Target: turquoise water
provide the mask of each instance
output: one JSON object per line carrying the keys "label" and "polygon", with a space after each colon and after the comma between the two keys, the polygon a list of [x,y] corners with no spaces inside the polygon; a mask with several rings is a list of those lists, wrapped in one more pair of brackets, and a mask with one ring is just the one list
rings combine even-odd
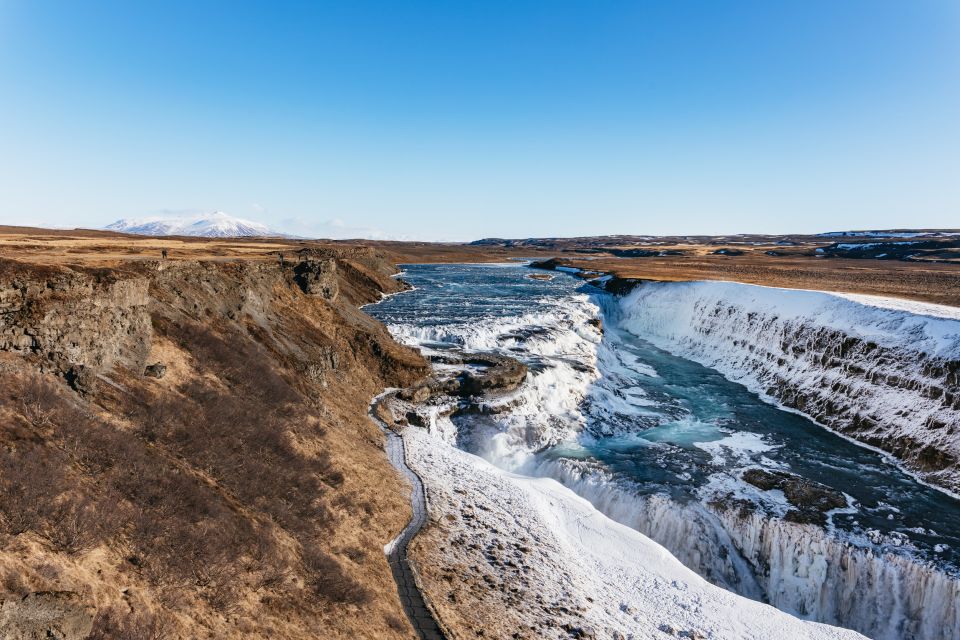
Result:
{"label": "turquoise water", "polygon": [[[560,459],[586,461],[603,469],[613,481],[641,494],[665,494],[680,502],[702,500],[704,489],[719,485],[748,493],[751,489],[738,479],[744,469],[751,467],[788,471],[845,493],[853,504],[849,512],[832,512],[829,527],[855,544],[915,557],[918,561],[934,563],[950,573],[956,573],[960,543],[960,502],[941,492],[921,484],[882,455],[837,436],[804,417],[772,406],[744,387],[699,364],[669,354],[638,337],[608,326],[599,347],[599,377],[587,390],[581,409],[585,422],[575,438],[536,453],[537,461]],[[403,277],[417,288],[366,309],[388,325],[462,327],[463,340],[453,330],[447,346],[468,344],[477,331],[495,332],[510,318],[527,317],[526,334],[513,327],[491,340],[505,351],[534,365],[534,376],[546,366],[542,358],[523,349],[525,338],[545,339],[536,318],[573,303],[571,296],[588,291],[602,308],[616,308],[609,296],[564,273],[547,282],[528,279],[530,271],[519,266],[451,265],[409,265]],[[495,425],[485,430],[477,421],[494,419],[480,417],[462,425],[480,434],[496,433]]]}

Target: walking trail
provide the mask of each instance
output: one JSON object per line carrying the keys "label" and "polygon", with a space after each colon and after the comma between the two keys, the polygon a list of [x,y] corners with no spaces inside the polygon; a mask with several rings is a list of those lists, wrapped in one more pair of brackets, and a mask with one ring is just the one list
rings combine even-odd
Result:
{"label": "walking trail", "polygon": [[407,550],[410,542],[427,521],[427,513],[424,487],[420,477],[406,464],[404,444],[402,437],[391,430],[371,412],[370,417],[386,434],[386,451],[391,464],[407,478],[412,486],[411,501],[413,515],[410,521],[397,537],[385,546],[385,550],[392,573],[397,585],[400,600],[411,623],[420,638],[424,640],[445,640],[446,636],[429,609],[417,584],[407,556]]}

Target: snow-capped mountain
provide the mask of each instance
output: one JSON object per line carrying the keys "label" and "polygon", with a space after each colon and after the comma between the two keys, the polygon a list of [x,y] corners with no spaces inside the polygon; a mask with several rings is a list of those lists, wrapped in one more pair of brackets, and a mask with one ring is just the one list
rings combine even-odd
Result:
{"label": "snow-capped mountain", "polygon": [[275,231],[260,223],[231,216],[223,212],[218,211],[210,213],[191,215],[157,216],[135,219],[121,219],[105,227],[108,230],[141,235],[158,236],[176,235],[223,238],[228,237],[279,236],[285,235]]}

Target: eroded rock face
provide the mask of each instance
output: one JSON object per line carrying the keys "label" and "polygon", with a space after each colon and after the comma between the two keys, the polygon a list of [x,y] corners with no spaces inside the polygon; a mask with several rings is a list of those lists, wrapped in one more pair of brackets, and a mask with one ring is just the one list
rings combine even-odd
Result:
{"label": "eroded rock face", "polygon": [[294,267],[295,279],[303,291],[309,295],[314,295],[322,297],[327,300],[335,300],[339,293],[337,278],[337,261],[332,258],[318,257],[309,253],[302,253],[300,262]]}
{"label": "eroded rock face", "polygon": [[627,329],[669,350],[720,371],[724,375],[805,414],[825,426],[896,456],[929,482],[956,491],[960,486],[960,363],[957,320],[868,305],[820,292],[777,290],[734,283],[646,283],[623,300]]}
{"label": "eroded rock face", "polygon": [[[258,331],[270,331],[276,293],[295,286],[326,303],[349,309],[405,287],[390,275],[396,270],[380,253],[367,247],[317,247],[301,252],[301,263],[294,269],[283,269],[274,264],[257,262],[143,261],[108,270],[30,265],[11,260],[0,260],[0,350],[26,356],[44,372],[57,374],[83,395],[96,392],[99,378],[121,367],[137,375],[162,376],[160,368],[147,369],[155,322],[171,308],[183,309],[201,323],[214,318],[242,322]],[[363,356],[371,367],[390,369],[392,365],[378,340],[369,339],[370,331],[360,331],[351,339],[355,342],[346,351],[327,337],[317,335],[310,346],[311,360],[296,363],[302,376],[324,386],[342,365],[345,352]],[[358,324],[372,322],[356,312]]]}
{"label": "eroded rock face", "polygon": [[84,603],[77,593],[65,591],[31,593],[20,599],[11,599],[4,601],[0,607],[0,638],[23,640],[84,640],[91,632],[95,613],[94,608]]}
{"label": "eroded rock face", "polygon": [[143,367],[150,348],[152,329],[148,310],[148,279],[141,277],[119,278],[114,274],[64,269],[13,269],[9,261],[0,267],[0,351],[8,351],[34,357],[44,370],[56,372],[65,377],[76,390],[90,391],[97,373],[119,362],[138,369]]}

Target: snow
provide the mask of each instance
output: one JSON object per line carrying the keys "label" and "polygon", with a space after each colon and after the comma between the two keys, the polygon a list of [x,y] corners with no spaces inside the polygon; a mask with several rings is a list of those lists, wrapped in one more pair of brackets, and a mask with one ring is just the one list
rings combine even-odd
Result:
{"label": "snow", "polygon": [[[950,388],[948,367],[960,358],[960,309],[872,296],[785,289],[726,282],[691,282],[683,283],[645,283],[621,300],[622,327],[662,348],[715,369],[766,398],[779,401],[802,394],[804,413],[841,432],[856,415],[875,425],[866,435],[899,438],[944,450],[960,458],[960,430],[938,429],[935,424],[960,425],[960,412],[949,403],[936,399]],[[960,469],[949,468],[924,474],[924,480],[955,491],[960,485]]]}
{"label": "snow", "polygon": [[834,293],[833,295],[853,301],[863,305],[895,310],[904,311],[914,315],[960,320],[960,308],[952,306],[879,296],[862,294],[840,293]]}
{"label": "snow", "polygon": [[836,246],[837,249],[846,250],[867,250],[881,247],[885,247],[897,245],[910,245],[919,244],[916,242],[905,241],[901,242],[889,242],[867,243],[838,243]]}
{"label": "snow", "polygon": [[279,236],[283,235],[270,229],[263,224],[231,216],[223,212],[216,211],[208,214],[158,216],[135,219],[121,219],[105,227],[108,230],[140,235],[159,236],[174,235],[223,238],[230,237]]}
{"label": "snow", "polygon": [[[590,468],[586,462],[546,460],[530,471],[535,475],[555,478],[608,517],[644,534],[673,553],[677,559],[713,583],[754,599],[765,597],[780,610],[830,624],[852,627],[877,640],[960,637],[960,618],[955,603],[960,601],[960,581],[906,556],[879,549],[881,545],[894,545],[897,541],[877,531],[873,539],[855,540],[833,535],[818,527],[797,525],[781,518],[792,507],[781,491],[763,491],[743,481],[737,474],[714,474],[701,491],[701,501],[678,502],[663,494],[645,495],[611,480],[605,472]],[[741,514],[737,500],[746,500],[760,507],[753,514]],[[770,446],[766,443],[732,440],[727,443],[761,450]],[[703,505],[719,498],[730,506]],[[738,453],[724,446],[718,456]],[[731,553],[718,553],[719,549],[738,550]]]}
{"label": "snow", "polygon": [[[523,556],[524,569],[514,592],[521,599],[510,608],[524,613],[529,623],[556,630],[562,621],[542,611],[541,602],[570,604],[565,608],[578,612],[585,626],[605,638],[664,638],[676,636],[734,639],[800,638],[817,639],[864,638],[855,632],[801,620],[765,604],[748,599],[712,585],[679,562],[667,550],[635,530],[607,518],[584,499],[552,479],[526,477],[503,471],[475,456],[462,451],[421,429],[409,428],[403,433],[410,465],[421,475],[426,486],[431,520],[454,529],[448,537],[466,541],[435,550],[472,567],[486,566],[490,559],[483,554],[500,540],[534,539],[536,548]],[[461,607],[480,607],[490,600],[476,602],[460,602]],[[456,517],[469,508],[469,517]]]}
{"label": "snow", "polygon": [[766,452],[775,449],[778,445],[772,445],[765,441],[761,435],[747,432],[735,432],[722,439],[708,442],[693,442],[694,446],[709,453],[715,458],[721,459],[726,458],[733,458],[741,464],[748,464],[750,460],[749,454]]}
{"label": "snow", "polygon": [[870,237],[879,238],[902,237],[937,236],[942,234],[939,232],[908,232],[886,231],[843,231],[839,232],[831,232],[816,234],[820,237]]}

